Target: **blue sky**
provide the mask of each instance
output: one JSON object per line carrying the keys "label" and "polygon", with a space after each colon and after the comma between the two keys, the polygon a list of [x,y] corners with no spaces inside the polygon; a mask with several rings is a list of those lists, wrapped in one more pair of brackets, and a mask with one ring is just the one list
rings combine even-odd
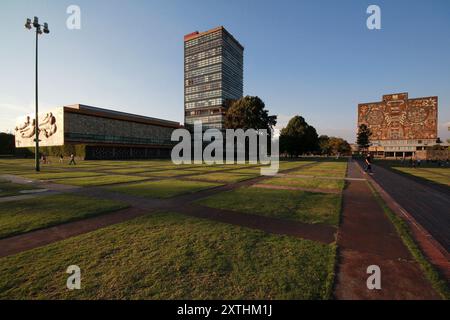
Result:
{"label": "blue sky", "polygon": [[[376,1],[352,0],[343,1],[201,0],[121,1],[101,0],[41,1],[1,0],[0,5],[0,35],[2,42],[0,53],[0,131],[12,130],[16,117],[34,111],[34,34],[23,27],[25,18],[36,15],[50,24],[51,34],[40,39],[40,104],[43,109],[63,105],[79,103],[178,121],[183,120],[183,36],[193,31],[204,31],[222,24],[245,46],[244,66],[244,94],[261,96],[271,113],[279,115],[280,127],[292,116],[299,113],[322,134],[343,136],[351,142],[355,139],[357,103],[379,101],[384,93],[409,92],[410,97],[439,95],[439,110],[440,138],[450,138],[446,125],[450,120],[450,1],[444,0],[413,1],[407,0]],[[366,9],[372,3],[381,7],[382,29],[371,31],[366,28]],[[66,7],[76,3],[81,9],[81,30],[66,29]]]}

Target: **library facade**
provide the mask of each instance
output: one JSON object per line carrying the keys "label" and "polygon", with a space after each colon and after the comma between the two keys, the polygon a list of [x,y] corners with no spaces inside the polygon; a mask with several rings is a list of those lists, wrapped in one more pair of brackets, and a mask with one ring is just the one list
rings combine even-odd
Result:
{"label": "library facade", "polygon": [[362,103],[358,105],[358,128],[361,124],[365,124],[371,131],[369,152],[375,157],[390,158],[404,158],[408,157],[429,158],[429,150],[436,145],[438,139],[437,134],[438,112],[438,97],[434,96],[410,99],[407,93],[400,93],[396,94],[390,94],[382,96],[382,101],[376,102]]}
{"label": "library facade", "polygon": [[[102,159],[134,159],[157,158],[169,158],[173,144],[171,136],[173,130],[181,127],[178,122],[171,121],[89,106],[78,104],[59,107],[39,115],[38,119],[39,135],[39,143],[43,150],[72,150],[69,152],[78,152],[77,156],[87,160]],[[33,116],[29,115],[18,119],[15,129],[15,144],[17,148],[33,148],[35,144],[35,126],[36,122]]]}

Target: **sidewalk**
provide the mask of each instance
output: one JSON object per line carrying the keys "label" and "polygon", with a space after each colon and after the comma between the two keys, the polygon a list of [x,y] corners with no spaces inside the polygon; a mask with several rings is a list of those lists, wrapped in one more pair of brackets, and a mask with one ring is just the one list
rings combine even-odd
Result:
{"label": "sidewalk", "polygon": [[[335,290],[335,298],[340,299],[441,299],[432,287],[398,235],[395,229],[376,200],[366,181],[362,180],[349,180],[343,194],[343,215],[338,237],[339,256],[337,276]],[[378,265],[381,270],[381,290],[367,290],[366,281],[370,275],[366,272],[369,265]],[[361,179],[365,176],[360,172],[355,162],[349,162],[347,177]]]}

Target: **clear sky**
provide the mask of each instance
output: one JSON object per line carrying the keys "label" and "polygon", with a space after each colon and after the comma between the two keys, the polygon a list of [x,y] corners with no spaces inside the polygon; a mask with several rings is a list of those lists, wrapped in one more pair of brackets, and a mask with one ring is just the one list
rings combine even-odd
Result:
{"label": "clear sky", "polygon": [[[17,116],[33,112],[34,104],[34,34],[23,27],[25,18],[36,16],[50,24],[51,33],[40,38],[40,103],[42,109],[71,104],[80,103],[177,121],[183,121],[183,36],[193,31],[204,31],[223,24],[245,47],[244,66],[244,95],[259,95],[265,102],[271,113],[279,115],[281,127],[293,115],[300,114],[322,134],[342,136],[352,142],[355,138],[358,103],[380,100],[384,93],[409,92],[410,97],[439,95],[439,134],[442,139],[450,138],[447,125],[450,121],[450,0],[394,0],[386,1],[372,0],[320,1],[292,0],[163,0],[157,1],[65,0],[0,0],[0,39],[0,131],[12,130]],[[368,30],[366,26],[366,9],[372,3],[381,7],[382,30]],[[81,30],[70,30],[66,28],[67,6],[75,4],[81,8]]]}

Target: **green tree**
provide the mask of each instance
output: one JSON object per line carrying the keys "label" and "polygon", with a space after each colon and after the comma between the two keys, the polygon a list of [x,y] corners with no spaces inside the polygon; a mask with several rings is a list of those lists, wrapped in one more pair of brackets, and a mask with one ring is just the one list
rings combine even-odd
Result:
{"label": "green tree", "polygon": [[370,143],[370,138],[372,134],[371,130],[365,124],[361,124],[358,129],[357,138],[357,143],[359,147],[363,150],[367,149],[369,147]]}
{"label": "green tree", "polygon": [[319,141],[317,132],[315,128],[307,123],[303,117],[299,116],[296,116],[291,119],[286,127],[281,130],[280,137],[280,150],[282,153],[286,153],[292,156],[297,156],[309,152],[316,152],[319,148]]}
{"label": "green tree", "polygon": [[331,153],[330,147],[329,146],[329,142],[330,138],[326,135],[320,135],[318,139],[319,149],[321,154],[327,155]]}
{"label": "green tree", "polygon": [[277,115],[269,115],[264,103],[258,96],[247,96],[237,100],[231,101],[229,106],[225,115],[224,123],[225,129],[241,129],[245,130],[250,129],[267,129],[270,134],[277,121]]}
{"label": "green tree", "polygon": [[329,141],[329,145],[330,153],[334,155],[341,154],[349,154],[351,151],[351,147],[349,143],[345,140],[341,138],[337,137],[330,137]]}
{"label": "green tree", "polygon": [[14,154],[15,152],[15,138],[13,134],[8,133],[4,132],[0,132],[0,154]]}
{"label": "green tree", "polygon": [[322,154],[326,155],[349,154],[351,151],[351,147],[349,143],[345,140],[341,138],[337,137],[329,137],[325,135],[321,135],[319,138],[319,149],[321,153]]}

